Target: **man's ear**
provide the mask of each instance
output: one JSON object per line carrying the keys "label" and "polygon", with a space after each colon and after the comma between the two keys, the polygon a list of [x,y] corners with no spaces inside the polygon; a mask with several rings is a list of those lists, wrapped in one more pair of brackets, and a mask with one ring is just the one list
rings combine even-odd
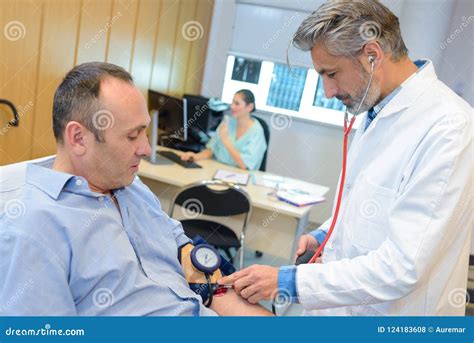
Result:
{"label": "man's ear", "polygon": [[78,122],[74,121],[70,121],[66,126],[64,133],[64,142],[70,149],[74,154],[78,155],[82,155],[86,152],[87,130],[84,125]]}
{"label": "man's ear", "polygon": [[364,46],[363,50],[363,54],[366,56],[365,61],[363,61],[364,64],[368,64],[369,68],[371,67],[371,63],[369,60],[369,56],[372,61],[373,61],[375,69],[380,66],[381,63],[385,56],[384,52],[381,47],[379,43],[375,41],[370,41]]}

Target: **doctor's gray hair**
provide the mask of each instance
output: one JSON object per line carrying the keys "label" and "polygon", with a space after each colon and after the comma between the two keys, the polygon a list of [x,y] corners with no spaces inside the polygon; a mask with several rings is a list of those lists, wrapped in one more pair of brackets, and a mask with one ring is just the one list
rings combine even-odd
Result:
{"label": "doctor's gray hair", "polygon": [[398,61],[409,53],[402,38],[398,18],[386,7],[377,0],[330,0],[322,5],[301,23],[293,38],[292,44],[299,49],[309,51],[318,43],[323,44],[330,54],[338,56],[355,56],[359,54],[368,41],[377,41],[384,52],[391,55],[392,60]]}

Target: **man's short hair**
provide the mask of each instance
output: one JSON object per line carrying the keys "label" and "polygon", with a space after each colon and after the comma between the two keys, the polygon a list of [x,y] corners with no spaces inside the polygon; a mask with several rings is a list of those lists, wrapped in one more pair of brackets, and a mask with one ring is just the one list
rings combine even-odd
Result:
{"label": "man's short hair", "polygon": [[317,43],[322,43],[331,55],[342,56],[357,56],[368,41],[377,41],[380,45],[384,52],[391,55],[392,60],[398,61],[409,53],[402,38],[398,18],[386,7],[377,0],[333,0],[325,3],[304,20],[293,37],[293,45],[302,50],[307,51],[311,50]]}
{"label": "man's short hair", "polygon": [[97,141],[104,142],[104,131],[96,121],[98,111],[104,111],[99,100],[101,80],[106,77],[114,77],[129,83],[133,85],[133,78],[126,70],[121,67],[112,64],[101,62],[90,62],[78,65],[69,71],[57,89],[54,96],[53,109],[53,131],[57,142],[62,144],[64,131],[68,122],[72,121],[76,121],[82,124],[93,133]]}

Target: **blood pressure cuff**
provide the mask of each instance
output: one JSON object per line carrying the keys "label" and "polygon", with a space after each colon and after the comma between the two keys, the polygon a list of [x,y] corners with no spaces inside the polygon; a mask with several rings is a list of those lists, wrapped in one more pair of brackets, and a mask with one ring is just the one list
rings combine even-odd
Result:
{"label": "blood pressure cuff", "polygon": [[198,235],[193,238],[192,243],[185,244],[178,249],[178,259],[182,266],[187,281],[191,289],[197,294],[201,296],[204,304],[206,304],[211,293],[214,293],[217,288],[217,280],[224,276],[232,274],[236,271],[235,267],[226,259],[221,254],[221,263],[219,267],[210,277],[210,283],[211,289],[209,289],[208,281],[205,274],[195,268],[192,263],[190,255],[192,249],[196,246],[202,244],[208,244],[202,237]]}

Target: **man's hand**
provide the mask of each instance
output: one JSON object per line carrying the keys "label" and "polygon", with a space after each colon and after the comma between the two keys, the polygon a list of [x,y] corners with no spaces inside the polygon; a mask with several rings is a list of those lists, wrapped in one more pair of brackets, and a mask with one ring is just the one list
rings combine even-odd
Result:
{"label": "man's hand", "polygon": [[278,290],[278,268],[264,265],[253,265],[231,275],[218,280],[218,283],[222,285],[233,285],[235,292],[243,298],[248,300],[250,303],[255,304],[261,300],[267,300],[276,297]]}
{"label": "man's hand", "polygon": [[[307,250],[310,250],[314,252],[318,249],[319,245],[318,241],[316,239],[313,235],[307,234],[306,235],[302,235],[299,240],[298,246],[296,252],[296,254],[294,258],[294,261]],[[321,258],[317,258],[315,263],[319,263],[321,262]]]}

